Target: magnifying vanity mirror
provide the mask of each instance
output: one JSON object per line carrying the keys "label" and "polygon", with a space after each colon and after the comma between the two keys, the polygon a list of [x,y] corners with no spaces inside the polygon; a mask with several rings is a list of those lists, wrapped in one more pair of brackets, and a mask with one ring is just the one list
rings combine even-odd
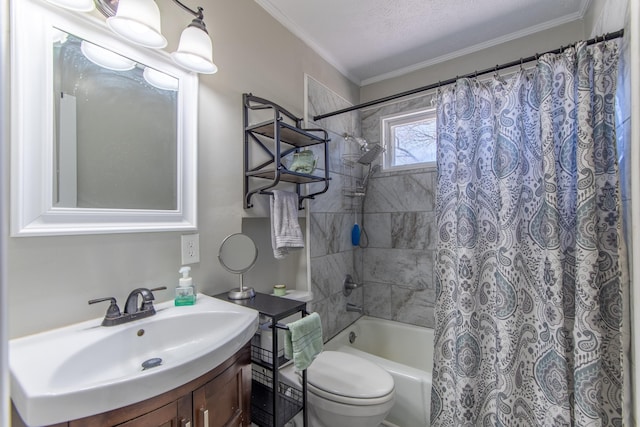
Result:
{"label": "magnifying vanity mirror", "polygon": [[11,233],[16,236],[182,230],[196,230],[197,112],[198,76],[175,65],[167,53],[133,45],[113,35],[99,17],[69,11],[38,0],[20,0],[12,4],[12,90]]}
{"label": "magnifying vanity mirror", "polygon": [[218,257],[221,265],[228,271],[232,273],[239,274],[240,282],[239,288],[233,289],[228,293],[228,298],[233,300],[246,299],[253,297],[255,294],[254,288],[245,288],[243,284],[243,274],[250,270],[256,263],[258,256],[258,249],[253,240],[247,235],[240,233],[236,233],[226,237],[223,241],[220,247]]}

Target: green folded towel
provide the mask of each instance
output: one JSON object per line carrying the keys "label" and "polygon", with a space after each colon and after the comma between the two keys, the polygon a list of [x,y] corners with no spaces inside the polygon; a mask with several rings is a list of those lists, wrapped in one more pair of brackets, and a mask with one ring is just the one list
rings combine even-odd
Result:
{"label": "green folded towel", "polygon": [[293,359],[296,370],[302,370],[307,369],[314,359],[323,349],[323,343],[322,328],[320,316],[316,313],[312,313],[299,320],[287,324],[289,329],[286,333],[285,342],[285,356],[289,359]]}

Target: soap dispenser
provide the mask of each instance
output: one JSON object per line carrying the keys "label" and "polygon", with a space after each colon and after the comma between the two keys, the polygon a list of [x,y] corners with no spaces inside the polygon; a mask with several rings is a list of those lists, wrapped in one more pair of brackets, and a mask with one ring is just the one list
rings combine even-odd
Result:
{"label": "soap dispenser", "polygon": [[179,285],[176,289],[175,299],[174,302],[175,306],[195,305],[196,300],[196,296],[195,289],[192,278],[189,275],[191,268],[187,266],[183,266],[179,271],[183,276],[179,279]]}

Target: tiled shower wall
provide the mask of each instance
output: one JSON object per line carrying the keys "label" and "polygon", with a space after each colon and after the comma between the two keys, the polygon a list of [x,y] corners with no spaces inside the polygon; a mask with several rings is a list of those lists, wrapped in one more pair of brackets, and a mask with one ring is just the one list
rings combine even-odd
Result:
{"label": "tiled shower wall", "polygon": [[[316,123],[312,122],[313,116],[347,107],[351,104],[311,77],[307,76],[307,127],[320,127],[328,131],[331,141],[329,145],[330,158],[329,167],[331,179],[328,192],[320,195],[309,202],[307,216],[310,228],[309,234],[311,287],[314,297],[308,309],[319,313],[322,319],[324,340],[328,340],[357,319],[361,314],[346,311],[347,302],[362,306],[363,302],[363,289],[357,289],[348,297],[343,294],[343,284],[346,273],[352,275],[355,280],[360,280],[359,255],[351,243],[351,229],[353,225],[352,200],[343,196],[343,188],[350,185],[356,174],[361,174],[360,169],[348,168],[343,164],[343,158],[359,148],[356,144],[344,141],[344,134],[357,134],[359,127],[359,113],[348,113],[321,120]],[[319,169],[325,168],[321,153],[318,151]],[[317,188],[312,185],[311,190]]]}
{"label": "tiled shower wall", "polygon": [[[434,168],[427,168],[394,172],[377,172],[369,181],[366,198],[350,198],[343,195],[343,190],[352,186],[366,171],[366,167],[356,165],[350,168],[348,160],[358,153],[359,145],[344,140],[344,134],[363,136],[369,142],[380,142],[380,118],[387,115],[431,106],[431,95],[424,96],[360,112],[346,113],[311,123],[312,116],[351,106],[348,102],[312,78],[307,77],[308,101],[308,127],[319,126],[330,132],[330,166],[331,180],[328,193],[316,197],[309,205],[311,287],[315,297],[308,308],[319,313],[323,322],[324,339],[328,340],[358,318],[358,313],[346,312],[346,302],[364,306],[366,315],[433,328],[435,291],[433,267],[435,256],[435,219],[434,214],[436,173]],[[351,229],[364,200],[364,215],[357,218],[366,235],[361,238],[369,243],[367,248],[354,247],[351,243]],[[342,291],[345,274],[351,274],[357,283],[363,283],[364,287],[345,297]]]}
{"label": "tiled shower wall", "polygon": [[[378,172],[370,179],[365,200],[363,227],[369,236],[369,244],[362,254],[364,289],[364,301],[367,315],[427,327],[434,327],[435,277],[434,270],[436,233],[435,220],[435,198],[436,174],[435,167],[391,172]],[[361,111],[362,136],[370,143],[381,143],[380,124],[382,117],[394,114],[432,107],[432,98],[431,94]]]}

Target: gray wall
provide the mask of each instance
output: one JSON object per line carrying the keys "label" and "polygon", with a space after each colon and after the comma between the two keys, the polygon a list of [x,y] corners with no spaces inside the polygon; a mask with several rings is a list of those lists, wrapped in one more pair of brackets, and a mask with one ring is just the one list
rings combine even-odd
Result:
{"label": "gray wall", "polygon": [[[214,59],[220,70],[217,74],[200,76],[199,92],[198,161],[198,208],[201,262],[192,266],[192,274],[198,290],[211,294],[222,292],[237,286],[237,277],[223,269],[217,261],[218,248],[225,235],[241,231],[242,217],[258,215],[255,211],[244,211],[242,204],[242,92],[250,92],[278,103],[301,117],[304,112],[304,73],[311,74],[348,99],[357,99],[358,89],[274,19],[253,1],[203,0],[199,3],[205,10],[205,22],[214,42]],[[180,265],[180,233],[176,232],[48,237],[8,238],[8,316],[10,337],[16,337],[102,316],[107,307],[86,304],[91,298],[115,296],[121,304],[131,289],[141,286],[167,285],[169,289],[156,295],[160,301],[172,299]],[[157,2],[163,16],[162,29],[169,42],[168,51],[176,50],[181,32],[192,19],[170,1]],[[7,159],[1,168],[6,180],[11,176]],[[9,213],[9,202],[6,193],[2,204],[4,214]],[[8,16],[8,4],[2,3],[2,17]]]}

